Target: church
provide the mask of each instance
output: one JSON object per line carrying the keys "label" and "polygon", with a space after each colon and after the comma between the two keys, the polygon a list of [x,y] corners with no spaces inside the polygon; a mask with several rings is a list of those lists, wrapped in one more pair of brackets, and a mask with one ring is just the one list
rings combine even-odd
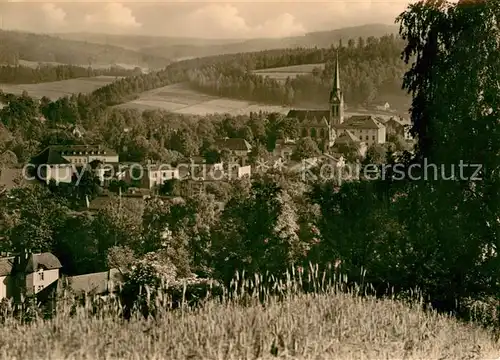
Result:
{"label": "church", "polygon": [[370,115],[358,115],[345,118],[344,109],[345,106],[343,93],[340,84],[340,76],[338,54],[337,52],[332,88],[329,98],[329,109],[319,110],[290,110],[287,115],[287,118],[294,118],[298,119],[300,126],[300,137],[310,137],[323,144],[325,149],[329,149],[333,147],[337,144],[351,144],[360,148],[365,148],[377,144],[382,144],[386,142],[386,129],[382,120]]}

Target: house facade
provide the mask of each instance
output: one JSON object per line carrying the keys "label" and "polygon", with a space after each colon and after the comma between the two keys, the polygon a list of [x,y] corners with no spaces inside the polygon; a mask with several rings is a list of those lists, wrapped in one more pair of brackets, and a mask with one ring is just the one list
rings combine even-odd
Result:
{"label": "house facade", "polygon": [[411,127],[411,122],[409,119],[401,117],[391,117],[386,123],[385,125],[387,129],[387,135],[395,135],[403,137],[406,140],[412,140],[413,138],[410,131]]}
{"label": "house facade", "polygon": [[38,294],[51,285],[55,283],[59,279],[61,264],[57,258],[53,254],[45,252],[45,253],[30,254],[28,253],[15,256],[5,257],[0,258],[0,301],[4,298],[13,298],[25,295],[30,296]]}
{"label": "house facade", "polygon": [[234,158],[246,159],[252,150],[252,146],[245,139],[239,138],[224,138],[216,142],[216,145],[219,150],[228,149],[233,156],[232,162],[237,160]]}

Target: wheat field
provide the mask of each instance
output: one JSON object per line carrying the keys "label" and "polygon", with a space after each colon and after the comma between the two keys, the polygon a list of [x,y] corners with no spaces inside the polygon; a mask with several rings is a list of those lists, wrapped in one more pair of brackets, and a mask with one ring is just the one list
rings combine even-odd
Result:
{"label": "wheat field", "polygon": [[80,308],[71,316],[68,306],[64,306],[52,320],[36,320],[26,326],[9,317],[0,329],[0,358],[6,360],[23,359],[72,359],[76,360],[111,359],[148,359],[152,360],[169,359],[277,359],[371,359],[496,359],[500,353],[500,348],[490,332],[468,323],[461,323],[450,317],[420,310],[419,302],[409,303],[360,296],[355,292],[328,291],[313,294],[293,293],[280,301],[270,295],[264,303],[249,299],[243,304],[243,296],[223,301],[209,300],[202,306],[160,312],[155,319],[134,316],[130,321],[120,320],[118,307],[112,305],[101,307],[101,312],[90,316],[87,308]]}

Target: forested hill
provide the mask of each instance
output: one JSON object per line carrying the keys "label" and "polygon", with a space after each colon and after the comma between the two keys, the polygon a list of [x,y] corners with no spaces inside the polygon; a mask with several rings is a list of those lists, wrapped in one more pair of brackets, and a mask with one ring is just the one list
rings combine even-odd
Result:
{"label": "forested hill", "polygon": [[51,36],[11,31],[4,31],[0,30],[0,64],[17,65],[19,60],[24,60],[38,62],[54,62],[64,64],[83,65],[94,64],[105,64],[105,65],[122,63],[151,68],[161,68],[166,66],[170,61],[162,57],[142,53],[137,51],[126,49],[116,46],[90,43],[63,39]]}
{"label": "forested hill", "polygon": [[[213,95],[286,105],[305,105],[326,106],[333,76],[335,48],[307,48],[276,50],[222,56],[225,60],[213,66],[202,66],[191,69],[188,74],[191,85],[196,89]],[[340,47],[339,54],[342,87],[346,102],[350,105],[357,106],[389,101],[393,107],[406,111],[409,106],[410,97],[401,89],[403,76],[408,67],[401,59],[401,54],[404,44],[402,40],[390,34],[379,39],[372,37],[367,39],[349,40]],[[299,76],[282,81],[256,74],[252,70],[307,64],[320,64],[327,63],[324,69],[319,67],[311,74]]]}
{"label": "forested hill", "polygon": [[266,38],[245,40],[239,39],[206,39],[151,36],[117,35],[78,33],[62,34],[56,35],[62,38],[72,40],[86,41],[99,44],[110,44],[162,57],[173,59],[210,56],[224,54],[230,54],[277,49],[301,47],[312,47],[327,48],[337,43],[342,39],[345,43],[349,39],[367,38],[371,36],[376,37],[398,33],[398,27],[394,25],[375,24],[366,25],[344,28],[334,30],[308,33],[302,36],[296,36],[281,38]]}

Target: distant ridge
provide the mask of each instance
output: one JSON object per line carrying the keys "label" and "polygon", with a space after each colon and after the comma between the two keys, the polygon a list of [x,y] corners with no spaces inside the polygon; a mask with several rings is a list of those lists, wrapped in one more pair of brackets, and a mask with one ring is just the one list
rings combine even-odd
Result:
{"label": "distant ridge", "polygon": [[0,64],[15,64],[22,60],[34,62],[55,63],[82,65],[99,65],[124,63],[129,64],[133,64],[140,67],[155,68],[165,67],[170,61],[160,56],[151,55],[117,46],[112,44],[105,45],[88,42],[64,39],[55,36],[14,31],[0,30]]}
{"label": "distant ridge", "polygon": [[170,37],[134,35],[115,35],[80,33],[70,33],[53,35],[65,39],[84,41],[119,46],[160,57],[172,59],[209,56],[222,54],[268,50],[273,49],[300,47],[328,47],[342,39],[346,42],[350,39],[366,38],[370,36],[379,37],[388,34],[397,34],[399,29],[397,25],[377,24],[369,24],[356,26],[324,31],[317,31],[298,36],[279,38],[237,39],[213,39]]}

